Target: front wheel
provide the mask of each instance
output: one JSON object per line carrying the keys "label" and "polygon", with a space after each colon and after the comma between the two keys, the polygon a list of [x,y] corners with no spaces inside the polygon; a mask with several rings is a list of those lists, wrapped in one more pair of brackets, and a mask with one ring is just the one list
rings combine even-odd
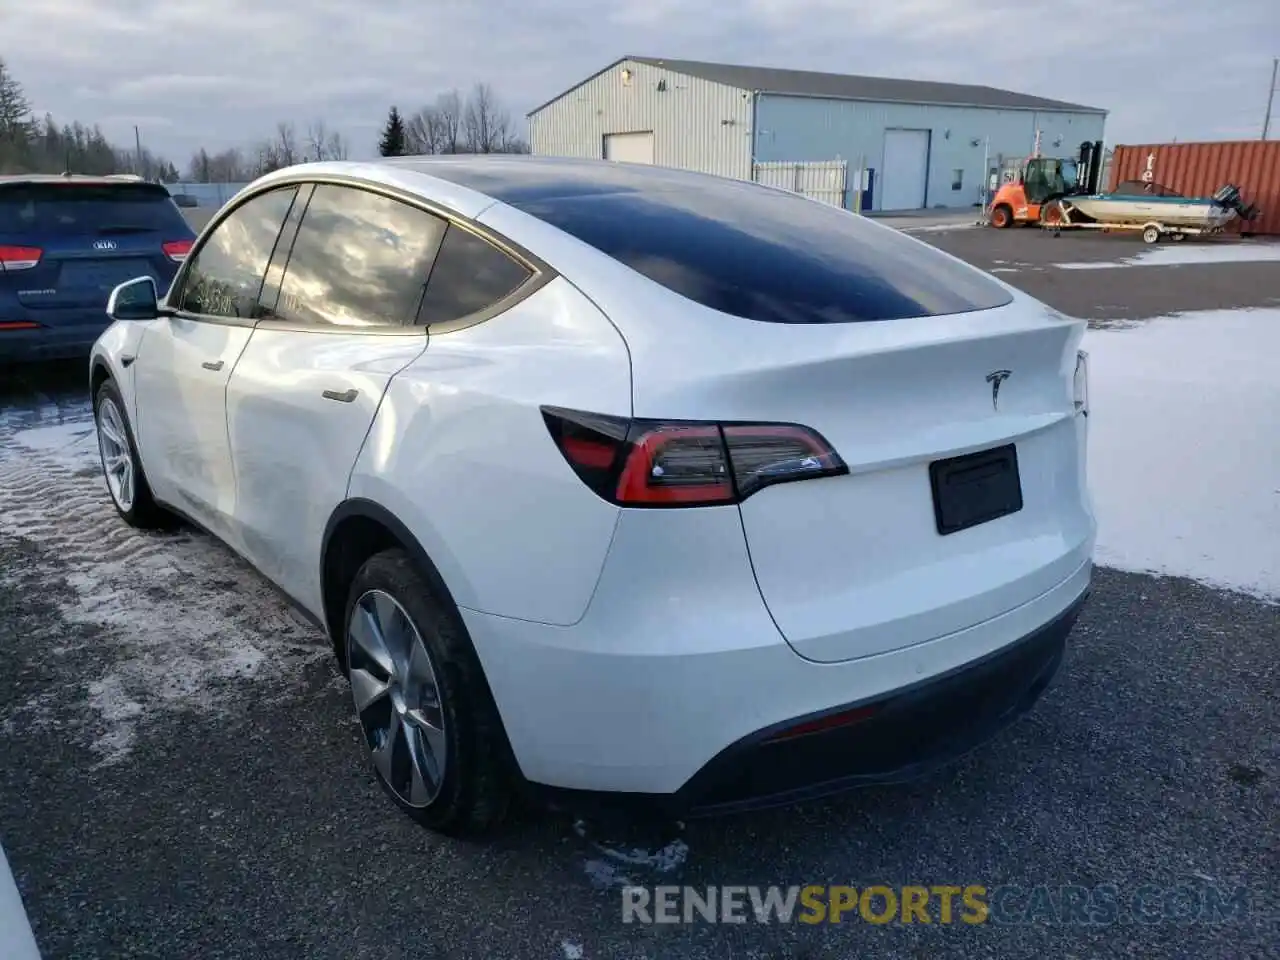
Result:
{"label": "front wheel", "polygon": [[1000,204],[991,210],[990,219],[991,226],[1000,229],[1008,228],[1013,222],[1012,210],[1007,204]]}
{"label": "front wheel", "polygon": [[175,518],[155,502],[141,465],[133,435],[125,413],[125,404],[115,384],[109,380],[100,385],[94,401],[95,424],[101,461],[108,490],[116,510],[129,525],[142,529],[162,529],[173,525]]}
{"label": "front wheel", "polygon": [[1147,244],[1154,244],[1158,242],[1161,235],[1157,226],[1147,226],[1144,230],[1142,235],[1143,241]]}
{"label": "front wheel", "polygon": [[430,829],[453,835],[485,833],[498,825],[505,815],[514,789],[504,732],[481,667],[459,618],[446,601],[436,597],[407,552],[394,548],[371,557],[359,571],[350,589],[345,616],[345,661],[362,738],[380,785],[403,812]]}

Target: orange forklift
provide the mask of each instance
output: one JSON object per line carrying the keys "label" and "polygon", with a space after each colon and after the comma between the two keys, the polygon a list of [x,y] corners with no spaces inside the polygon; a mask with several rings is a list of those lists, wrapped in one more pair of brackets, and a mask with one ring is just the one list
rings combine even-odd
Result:
{"label": "orange forklift", "polygon": [[1051,158],[1034,155],[1021,164],[1013,178],[1000,185],[990,203],[988,221],[992,227],[1004,229],[1017,224],[1039,224],[1042,210],[1052,200],[1066,196],[1098,193],[1103,154],[1103,141],[1082,142],[1078,158]]}

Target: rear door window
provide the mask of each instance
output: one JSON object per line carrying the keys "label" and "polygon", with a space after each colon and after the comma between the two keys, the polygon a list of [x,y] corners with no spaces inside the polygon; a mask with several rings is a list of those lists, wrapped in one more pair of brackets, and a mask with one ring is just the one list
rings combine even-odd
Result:
{"label": "rear door window", "polygon": [[166,190],[159,185],[122,182],[118,184],[64,182],[0,184],[0,237],[32,239],[60,239],[65,237],[122,235],[132,233],[163,233],[167,239],[190,237],[190,229]]}
{"label": "rear door window", "polygon": [[429,282],[418,313],[418,324],[436,326],[470,316],[493,306],[523,285],[533,275],[531,270],[480,236],[456,224],[450,225],[431,273]]}
{"label": "rear door window", "polygon": [[220,222],[196,252],[188,267],[178,305],[183,312],[210,316],[247,319],[255,317],[264,276],[280,231],[293,203],[298,187],[290,186],[258,195],[239,206]]}
{"label": "rear door window", "polygon": [[317,186],[306,209],[285,266],[271,320],[327,327],[383,327],[410,324],[416,315],[431,267],[446,231],[445,221],[407,203],[363,189],[325,184]]}

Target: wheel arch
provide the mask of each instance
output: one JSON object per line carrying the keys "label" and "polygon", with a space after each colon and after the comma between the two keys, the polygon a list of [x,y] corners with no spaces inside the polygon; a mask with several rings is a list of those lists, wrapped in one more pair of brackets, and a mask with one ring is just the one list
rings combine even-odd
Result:
{"label": "wheel arch", "polygon": [[461,620],[456,603],[436,564],[407,526],[390,511],[377,502],[363,498],[350,498],[335,508],[326,525],[321,546],[320,576],[324,624],[340,662],[345,663],[342,622],[347,598],[339,585],[348,584],[368,557],[382,550],[400,547],[408,552],[438,598],[449,606],[451,614]]}
{"label": "wheel arch", "polygon": [[90,396],[91,402],[95,399],[98,391],[102,384],[108,380],[115,380],[116,378],[107,361],[101,354],[92,357],[90,364]]}

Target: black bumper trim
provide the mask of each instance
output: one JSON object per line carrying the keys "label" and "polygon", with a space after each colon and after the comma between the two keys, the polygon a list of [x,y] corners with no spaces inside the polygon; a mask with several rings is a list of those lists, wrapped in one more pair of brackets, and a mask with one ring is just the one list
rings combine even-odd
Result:
{"label": "black bumper trim", "polygon": [[[1061,615],[1028,635],[980,659],[906,687],[791,720],[755,732],[722,750],[674,794],[603,793],[529,785],[540,795],[561,807],[610,813],[618,810],[691,819],[788,805],[841,793],[859,787],[913,781],[955,761],[986,743],[1032,708],[1049,686],[1064,659],[1067,638],[1090,594],[1087,589]],[[773,738],[794,727],[868,706],[876,706],[875,714],[858,722],[779,741]]]}

